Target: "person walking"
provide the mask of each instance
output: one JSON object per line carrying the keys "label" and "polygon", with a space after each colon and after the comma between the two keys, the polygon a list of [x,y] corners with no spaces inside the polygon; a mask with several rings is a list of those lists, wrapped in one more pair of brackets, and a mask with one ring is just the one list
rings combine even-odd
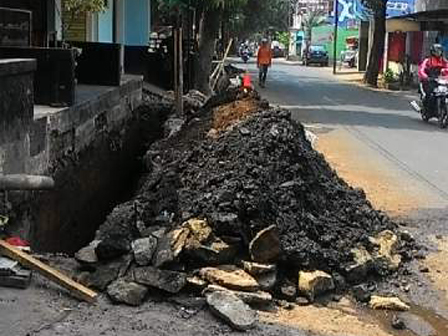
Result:
{"label": "person walking", "polygon": [[261,44],[258,50],[257,57],[257,66],[259,70],[259,83],[260,87],[264,88],[265,86],[266,79],[268,70],[272,63],[272,52],[269,44],[267,39],[264,37],[261,41]]}

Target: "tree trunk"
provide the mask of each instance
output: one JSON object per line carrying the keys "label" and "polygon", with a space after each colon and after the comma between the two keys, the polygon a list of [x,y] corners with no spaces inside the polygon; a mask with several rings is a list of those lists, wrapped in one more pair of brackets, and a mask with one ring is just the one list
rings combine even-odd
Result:
{"label": "tree trunk", "polygon": [[364,82],[372,86],[376,87],[378,83],[378,77],[380,69],[380,64],[381,60],[384,56],[384,52],[386,33],[386,6],[384,5],[383,7],[375,12],[374,21],[374,31],[372,45],[368,64],[366,72],[364,78]]}
{"label": "tree trunk", "polygon": [[209,77],[211,73],[211,69],[214,52],[215,42],[219,32],[220,26],[220,10],[216,8],[208,8],[204,11],[201,29],[201,37],[199,42],[198,53],[195,69],[195,88],[205,94],[209,95],[211,94],[211,90],[209,82]]}

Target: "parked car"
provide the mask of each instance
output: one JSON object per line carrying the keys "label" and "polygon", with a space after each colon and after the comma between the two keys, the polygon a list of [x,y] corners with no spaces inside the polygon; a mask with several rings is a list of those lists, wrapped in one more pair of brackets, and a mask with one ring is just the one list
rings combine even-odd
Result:
{"label": "parked car", "polygon": [[304,65],[307,66],[313,63],[318,64],[322,66],[328,66],[329,64],[329,60],[328,53],[325,48],[324,46],[314,45],[313,45],[308,48],[308,50],[305,55],[304,61]]}
{"label": "parked car", "polygon": [[271,45],[272,53],[272,54],[274,58],[285,57],[285,48],[280,42],[276,41],[272,41]]}

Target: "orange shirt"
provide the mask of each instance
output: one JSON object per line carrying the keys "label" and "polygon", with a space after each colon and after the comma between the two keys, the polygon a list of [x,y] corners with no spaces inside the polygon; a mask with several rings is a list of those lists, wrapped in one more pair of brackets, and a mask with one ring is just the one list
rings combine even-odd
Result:
{"label": "orange shirt", "polygon": [[269,45],[267,46],[262,46],[258,49],[257,60],[257,64],[260,65],[271,65],[272,59],[272,52],[270,47]]}

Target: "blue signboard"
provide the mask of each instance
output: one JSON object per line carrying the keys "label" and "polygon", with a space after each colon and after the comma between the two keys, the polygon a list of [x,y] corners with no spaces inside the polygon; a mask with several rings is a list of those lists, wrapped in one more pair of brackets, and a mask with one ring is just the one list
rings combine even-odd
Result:
{"label": "blue signboard", "polygon": [[[361,0],[336,0],[334,5],[338,4],[338,10],[339,26],[344,27],[352,25],[354,21],[363,21],[368,20],[369,16],[369,12],[362,4]],[[396,17],[410,14],[415,12],[415,0],[389,0],[387,6],[387,18]],[[329,22],[334,23],[334,14],[329,18]]]}
{"label": "blue signboard", "polygon": [[414,13],[415,9],[415,0],[389,0],[387,6],[387,16],[388,18],[393,17],[397,17]]}

